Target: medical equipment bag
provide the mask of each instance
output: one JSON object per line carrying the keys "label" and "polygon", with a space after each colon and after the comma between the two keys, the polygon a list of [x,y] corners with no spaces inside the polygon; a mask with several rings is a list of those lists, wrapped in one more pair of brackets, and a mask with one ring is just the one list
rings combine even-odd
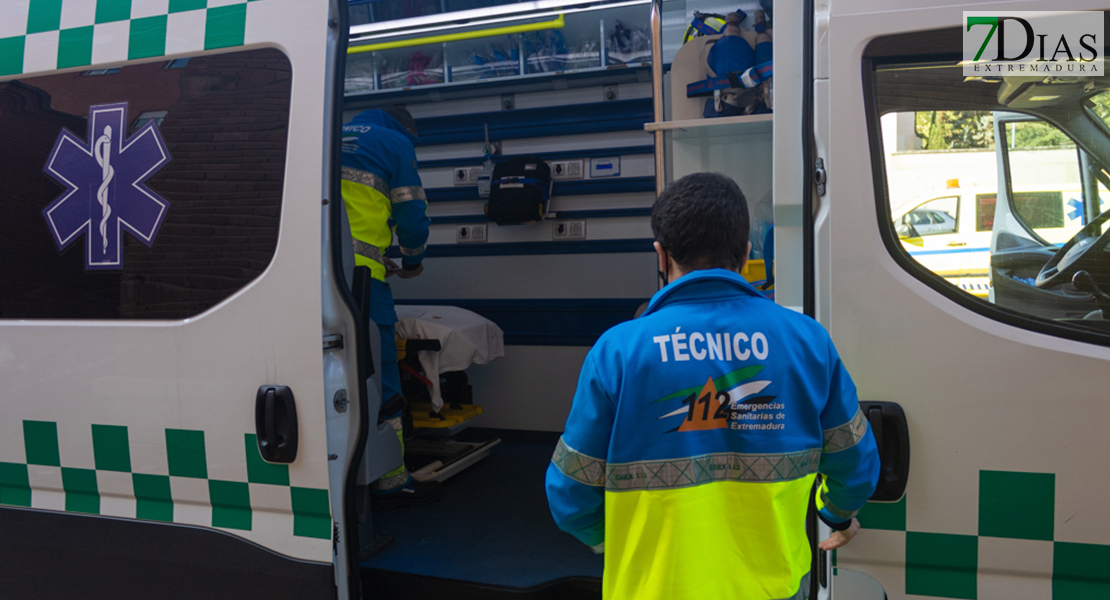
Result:
{"label": "medical equipment bag", "polygon": [[489,201],[486,206],[486,215],[498,225],[508,225],[542,221],[546,213],[552,189],[551,169],[547,163],[537,157],[523,157],[506,160],[497,164],[493,170]]}

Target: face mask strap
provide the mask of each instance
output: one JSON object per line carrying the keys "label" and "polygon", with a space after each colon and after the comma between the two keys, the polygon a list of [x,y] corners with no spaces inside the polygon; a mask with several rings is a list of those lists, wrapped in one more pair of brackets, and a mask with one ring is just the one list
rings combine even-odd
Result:
{"label": "face mask strap", "polygon": [[[663,249],[664,270],[658,272],[659,277],[661,280],[664,286],[669,285],[669,256],[664,246]],[[661,247],[663,245],[660,243]]]}

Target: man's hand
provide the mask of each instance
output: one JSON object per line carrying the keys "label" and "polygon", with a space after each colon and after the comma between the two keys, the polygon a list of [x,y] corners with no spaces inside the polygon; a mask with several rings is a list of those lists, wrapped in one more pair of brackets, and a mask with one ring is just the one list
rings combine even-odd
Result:
{"label": "man's hand", "polygon": [[415,277],[421,274],[424,269],[424,265],[420,264],[416,269],[411,270],[407,270],[403,268],[396,272],[397,276],[403,279],[407,279]]}
{"label": "man's hand", "polygon": [[833,531],[830,537],[826,540],[819,543],[818,548],[824,551],[830,551],[846,545],[859,532],[860,526],[858,520],[853,519],[851,525],[846,529],[842,531]]}

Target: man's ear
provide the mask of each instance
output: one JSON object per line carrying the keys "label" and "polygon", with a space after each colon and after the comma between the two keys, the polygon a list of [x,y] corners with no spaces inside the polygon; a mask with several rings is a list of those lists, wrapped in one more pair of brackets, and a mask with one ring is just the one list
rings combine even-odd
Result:
{"label": "man's ear", "polygon": [[741,270],[746,265],[750,258],[750,254],[752,249],[752,242],[748,240],[746,249],[741,266]]}
{"label": "man's ear", "polygon": [[652,243],[657,254],[658,264],[658,271],[667,275],[668,273],[668,264],[666,252],[660,242],[656,241]]}

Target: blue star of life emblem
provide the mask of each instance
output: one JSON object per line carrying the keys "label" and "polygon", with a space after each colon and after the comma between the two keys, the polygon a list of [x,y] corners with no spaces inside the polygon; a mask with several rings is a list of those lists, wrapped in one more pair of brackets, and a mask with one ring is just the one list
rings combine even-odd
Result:
{"label": "blue star of life emblem", "polygon": [[155,122],[150,120],[134,135],[126,140],[127,103],[91,106],[86,142],[63,128],[43,170],[67,189],[43,213],[59,252],[85,233],[87,270],[119,270],[123,268],[122,231],[126,230],[148,247],[152,245],[169,207],[169,202],[147,187],[144,182],[172,160]]}

